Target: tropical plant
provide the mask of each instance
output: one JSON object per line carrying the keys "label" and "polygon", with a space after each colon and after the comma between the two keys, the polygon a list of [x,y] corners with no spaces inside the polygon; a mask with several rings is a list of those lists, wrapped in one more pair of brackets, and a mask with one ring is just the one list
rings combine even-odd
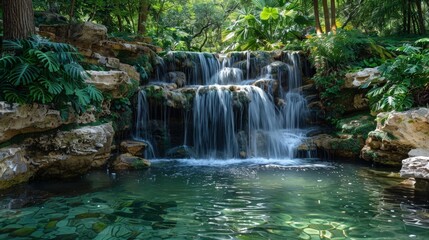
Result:
{"label": "tropical plant", "polygon": [[302,30],[311,23],[301,12],[298,4],[286,3],[286,1],[277,0],[253,0],[253,5],[249,7],[245,7],[237,10],[232,16],[233,20],[231,25],[223,32],[223,41],[230,44],[223,51],[230,51],[235,50],[239,51],[246,50],[268,50],[279,49],[289,42],[294,40],[303,38]]}
{"label": "tropical plant", "polygon": [[85,111],[90,104],[95,104],[100,103],[103,99],[101,92],[92,85],[84,83],[88,76],[86,72],[79,63],[80,55],[76,49],[70,45],[62,43],[55,43],[39,36],[34,36],[28,39],[9,41],[3,41],[3,48],[4,52],[0,59],[0,100],[15,103],[30,103],[53,104],[57,109],[61,110],[62,116],[66,119],[70,106],[74,111],[79,114]]}
{"label": "tropical plant", "polygon": [[[369,91],[367,95],[369,99],[372,110],[377,112],[394,110],[401,111],[409,109],[415,105],[414,96],[415,98],[415,92],[428,86],[429,82],[429,49],[425,49],[414,45],[406,44],[401,47],[395,49],[403,54],[392,60],[388,61],[380,67],[380,68],[384,82],[379,79],[375,79],[366,83],[363,87],[365,88],[373,84],[373,88]],[[416,45],[421,44],[429,43],[429,38],[417,40]]]}

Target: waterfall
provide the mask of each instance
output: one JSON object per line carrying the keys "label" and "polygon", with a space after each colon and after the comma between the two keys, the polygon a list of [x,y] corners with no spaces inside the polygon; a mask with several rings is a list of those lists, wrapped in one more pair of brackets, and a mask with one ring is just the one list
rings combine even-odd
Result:
{"label": "waterfall", "polygon": [[145,152],[145,157],[147,158],[151,158],[155,156],[154,151],[154,149],[151,143],[152,137],[149,130],[149,106],[145,91],[139,91],[138,96],[137,105],[137,109],[138,109],[136,118],[135,125],[136,126],[133,132],[134,134],[133,138],[138,141],[141,141],[146,143],[148,147],[148,151]]}
{"label": "waterfall", "polygon": [[[169,71],[179,71],[186,74],[186,87],[177,89],[169,89],[167,84],[158,83],[166,92],[162,94],[163,98],[182,96],[190,99],[189,108],[182,107],[183,126],[184,132],[182,137],[184,146],[193,148],[197,158],[222,159],[251,157],[262,158],[290,159],[297,156],[297,149],[305,137],[305,121],[308,114],[306,98],[301,93],[302,76],[301,61],[299,53],[293,52],[252,52],[248,51],[217,55],[207,53],[171,52],[166,55],[165,67]],[[148,124],[150,120],[149,111],[151,107],[143,90],[139,95],[135,138],[141,138],[152,141]],[[163,102],[173,108],[179,107],[166,98]],[[165,129],[169,129],[169,120],[164,118]]]}
{"label": "waterfall", "polygon": [[232,94],[231,92],[219,86],[214,86],[209,89],[201,87],[197,90],[193,105],[194,115],[193,119],[194,127],[194,147],[198,156],[202,156],[206,158],[231,158],[236,157],[237,149],[237,140],[235,136],[235,129]]}

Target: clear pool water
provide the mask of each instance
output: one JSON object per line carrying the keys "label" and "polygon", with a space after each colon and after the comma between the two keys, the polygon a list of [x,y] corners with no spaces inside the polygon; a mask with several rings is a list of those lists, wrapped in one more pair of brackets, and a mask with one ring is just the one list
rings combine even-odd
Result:
{"label": "clear pool water", "polygon": [[0,239],[282,239],[429,239],[429,200],[400,183],[404,180],[393,177],[379,169],[349,163],[325,162],[318,160],[286,160],[280,161],[258,160],[192,160],[172,161],[160,160],[154,162],[152,168],[142,171],[116,173],[101,171],[93,172],[81,178],[66,182],[62,181],[38,182],[1,192],[0,201]]}

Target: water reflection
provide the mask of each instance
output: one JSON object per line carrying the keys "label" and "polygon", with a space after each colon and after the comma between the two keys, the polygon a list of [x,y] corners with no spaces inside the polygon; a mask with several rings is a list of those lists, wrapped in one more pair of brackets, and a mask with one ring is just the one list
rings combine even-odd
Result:
{"label": "water reflection", "polygon": [[[117,173],[113,179],[111,173],[95,172],[73,182],[40,183],[24,186],[18,191],[2,192],[0,216],[0,239],[13,238],[40,238],[123,239],[127,238],[144,239],[162,238],[167,239],[362,239],[429,239],[429,203],[427,197],[402,184],[403,180],[388,172],[375,171],[371,168],[349,164],[327,163],[316,161],[293,161],[283,164],[276,161],[260,164],[248,161],[243,163],[232,161],[227,165],[216,164],[208,166],[187,161],[157,161],[149,171],[122,173]],[[37,199],[11,208],[9,203],[14,200]]]}

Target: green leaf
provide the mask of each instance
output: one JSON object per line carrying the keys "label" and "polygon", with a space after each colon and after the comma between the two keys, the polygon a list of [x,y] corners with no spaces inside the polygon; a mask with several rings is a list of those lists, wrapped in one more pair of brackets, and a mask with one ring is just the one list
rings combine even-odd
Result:
{"label": "green leaf", "polygon": [[11,71],[8,75],[8,80],[13,84],[16,86],[23,85],[27,85],[33,82],[39,75],[40,71],[38,68],[31,64],[27,63],[23,63],[18,65],[14,68]]}
{"label": "green leaf", "polygon": [[81,65],[73,62],[74,63],[71,63],[64,65],[64,69],[67,75],[71,77],[71,79],[83,81],[81,80],[88,78],[88,75]]}
{"label": "green leaf", "polygon": [[48,90],[48,92],[55,95],[60,94],[63,89],[63,84],[62,86],[59,82],[53,81],[47,78],[42,78],[41,81],[42,85]]}
{"label": "green leaf", "polygon": [[39,61],[43,64],[44,68],[46,68],[50,71],[48,72],[55,72],[59,70],[61,68],[57,59],[55,59],[55,54],[52,52],[43,52],[37,49],[32,49],[28,51],[30,52],[28,53],[35,55]]}
{"label": "green leaf", "polygon": [[17,40],[13,41],[14,40],[4,40],[3,43],[3,50],[6,51],[15,51],[22,50],[24,47],[21,41]]}
{"label": "green leaf", "polygon": [[38,85],[31,85],[29,88],[30,92],[30,96],[34,102],[40,102],[44,104],[49,103],[52,101],[53,97],[50,93],[44,91],[46,90],[42,87],[43,86]]}
{"label": "green leaf", "polygon": [[260,14],[261,21],[262,20],[268,20],[272,18],[273,19],[278,19],[279,17],[279,13],[278,8],[266,7],[265,6]]}
{"label": "green leaf", "polygon": [[1,58],[0,59],[0,65],[1,67],[11,69],[13,65],[17,64],[18,63],[22,63],[22,61],[20,57],[10,55],[6,55]]}
{"label": "green leaf", "polygon": [[100,102],[104,99],[102,94],[100,90],[95,87],[94,85],[88,84],[87,89],[86,87],[86,92],[87,92],[91,99],[95,100],[96,102]]}
{"label": "green leaf", "polygon": [[82,108],[86,106],[91,102],[91,98],[86,89],[79,89],[75,90],[75,95],[78,99],[78,101]]}

